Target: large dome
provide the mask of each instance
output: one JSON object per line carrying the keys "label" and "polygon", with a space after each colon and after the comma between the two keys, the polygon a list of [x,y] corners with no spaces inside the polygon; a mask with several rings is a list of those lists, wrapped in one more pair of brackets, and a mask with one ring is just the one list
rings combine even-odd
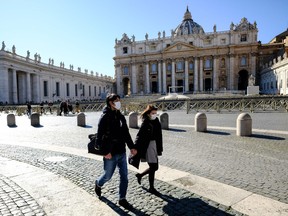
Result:
{"label": "large dome", "polygon": [[191,34],[199,34],[204,33],[204,31],[202,27],[197,23],[193,21],[192,16],[187,5],[187,9],[184,15],[184,18],[181,24],[177,26],[177,27],[174,32],[175,36]]}

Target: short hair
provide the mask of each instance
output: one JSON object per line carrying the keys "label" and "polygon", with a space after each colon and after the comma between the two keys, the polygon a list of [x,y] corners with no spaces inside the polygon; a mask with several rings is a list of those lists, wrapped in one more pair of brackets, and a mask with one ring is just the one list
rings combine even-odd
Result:
{"label": "short hair", "polygon": [[110,102],[111,101],[115,101],[116,99],[120,99],[120,96],[117,94],[111,93],[113,94],[108,94],[106,98],[106,105],[110,107],[109,101]]}

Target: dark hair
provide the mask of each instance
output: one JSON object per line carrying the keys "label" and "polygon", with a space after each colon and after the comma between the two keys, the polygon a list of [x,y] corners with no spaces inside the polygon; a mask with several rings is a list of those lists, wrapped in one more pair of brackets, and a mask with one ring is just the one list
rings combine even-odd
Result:
{"label": "dark hair", "polygon": [[116,99],[120,99],[120,96],[116,94],[112,93],[113,94],[108,94],[106,98],[106,104],[109,108],[110,106],[109,102],[111,101],[115,101]]}
{"label": "dark hair", "polygon": [[150,111],[157,110],[155,111],[159,110],[154,106],[150,104],[148,105],[147,105],[146,109],[141,113],[140,118],[144,119],[143,120],[149,117],[147,116],[152,112]]}

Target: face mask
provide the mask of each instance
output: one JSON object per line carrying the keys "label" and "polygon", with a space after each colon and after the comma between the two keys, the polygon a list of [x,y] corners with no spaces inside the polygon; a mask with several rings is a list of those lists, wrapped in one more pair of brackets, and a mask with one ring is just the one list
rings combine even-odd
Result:
{"label": "face mask", "polygon": [[153,120],[155,120],[157,116],[157,114],[152,114],[151,116],[150,114],[150,119]]}
{"label": "face mask", "polygon": [[119,100],[118,102],[114,102],[115,108],[118,110],[122,109],[121,108],[121,102]]}

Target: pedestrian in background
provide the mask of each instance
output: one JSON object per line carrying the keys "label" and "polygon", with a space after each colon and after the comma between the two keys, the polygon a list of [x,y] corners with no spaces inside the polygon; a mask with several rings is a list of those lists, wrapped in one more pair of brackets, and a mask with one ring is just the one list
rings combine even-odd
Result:
{"label": "pedestrian in background", "polygon": [[106,99],[106,106],[103,111],[103,113],[99,120],[98,127],[97,137],[101,138],[103,142],[103,149],[105,149],[106,154],[103,158],[104,166],[104,173],[96,180],[95,185],[95,192],[100,198],[102,186],[111,179],[117,166],[119,170],[120,179],[119,192],[119,205],[127,209],[132,209],[132,205],[126,200],[126,196],[128,185],[128,173],[126,151],[126,143],[129,148],[132,155],[137,154],[137,151],[130,135],[128,127],[126,121],[125,117],[120,112],[121,107],[120,96],[115,94],[109,94]]}
{"label": "pedestrian in background", "polygon": [[28,118],[30,118],[32,113],[32,108],[30,103],[28,101],[27,106],[27,114]]}
{"label": "pedestrian in background", "polygon": [[148,105],[146,109],[142,113],[139,117],[143,120],[140,128],[136,136],[135,145],[136,143],[138,153],[141,159],[141,162],[147,162],[150,167],[143,172],[136,174],[137,180],[140,185],[142,177],[148,174],[149,176],[149,183],[150,187],[148,191],[154,194],[161,194],[154,188],[155,173],[158,169],[159,165],[158,160],[158,156],[162,155],[163,149],[162,133],[161,124],[157,116],[157,108],[152,105]]}

